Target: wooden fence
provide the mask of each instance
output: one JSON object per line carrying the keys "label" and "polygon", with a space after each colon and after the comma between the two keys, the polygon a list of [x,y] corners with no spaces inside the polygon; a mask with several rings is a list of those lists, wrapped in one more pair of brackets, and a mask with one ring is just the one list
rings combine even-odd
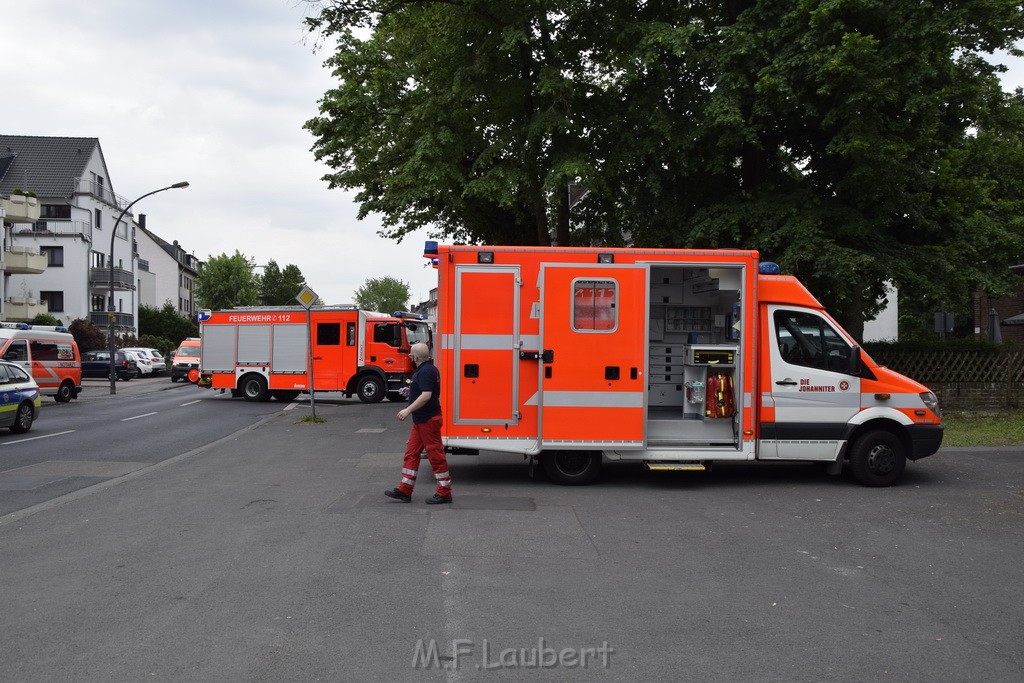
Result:
{"label": "wooden fence", "polygon": [[870,352],[875,361],[925,384],[938,394],[942,408],[952,410],[1002,410],[1020,408],[1024,405],[1024,351],[1001,352],[977,351],[897,352],[883,351]]}

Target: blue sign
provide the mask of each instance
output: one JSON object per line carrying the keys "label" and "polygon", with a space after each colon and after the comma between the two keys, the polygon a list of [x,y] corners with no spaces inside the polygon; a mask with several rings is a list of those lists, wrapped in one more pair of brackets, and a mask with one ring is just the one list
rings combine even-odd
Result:
{"label": "blue sign", "polygon": [[204,322],[209,320],[212,316],[212,311],[209,309],[199,309],[197,312],[197,318],[198,322]]}

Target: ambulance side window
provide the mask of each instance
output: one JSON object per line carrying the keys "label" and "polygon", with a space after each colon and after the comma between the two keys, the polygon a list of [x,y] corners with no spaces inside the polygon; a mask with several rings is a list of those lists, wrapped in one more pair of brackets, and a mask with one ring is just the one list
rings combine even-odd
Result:
{"label": "ambulance side window", "polygon": [[617,283],[613,280],[577,280],[573,282],[572,329],[578,332],[613,332],[617,327]]}
{"label": "ambulance side window", "polygon": [[340,345],[340,323],[317,323],[317,345],[328,345],[335,346]]}
{"label": "ambulance side window", "polygon": [[28,360],[28,350],[26,340],[12,340],[8,346],[4,353],[3,359],[8,361],[17,362],[23,362]]}
{"label": "ambulance side window", "polygon": [[55,342],[40,341],[32,340],[30,344],[33,359],[39,361],[51,361],[58,360],[58,348]]}
{"label": "ambulance side window", "polygon": [[775,318],[777,341],[782,359],[789,364],[845,373],[850,364],[851,347],[846,341],[825,319],[809,313],[794,311],[775,311]]}

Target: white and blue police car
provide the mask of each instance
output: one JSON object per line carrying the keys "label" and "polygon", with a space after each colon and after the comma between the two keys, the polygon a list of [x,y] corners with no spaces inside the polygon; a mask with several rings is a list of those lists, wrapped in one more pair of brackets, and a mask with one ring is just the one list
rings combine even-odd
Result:
{"label": "white and blue police car", "polygon": [[41,395],[37,384],[19,364],[0,360],[0,427],[8,427],[14,433],[24,433],[30,430],[41,406]]}

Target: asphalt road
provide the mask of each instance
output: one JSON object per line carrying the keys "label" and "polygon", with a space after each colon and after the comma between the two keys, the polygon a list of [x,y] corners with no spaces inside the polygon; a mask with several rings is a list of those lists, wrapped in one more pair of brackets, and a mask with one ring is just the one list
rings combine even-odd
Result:
{"label": "asphalt road", "polygon": [[[528,477],[521,459],[493,454],[451,457],[455,505],[441,509],[425,506],[431,476],[424,462],[413,504],[393,502],[381,494],[396,483],[407,425],[394,419],[396,405],[340,401],[316,406],[326,424],[302,424],[303,404],[268,414],[217,443],[0,517],[0,612],[4,635],[0,669],[9,680],[502,680],[921,681],[950,680],[1019,681],[1024,677],[1024,611],[1019,594],[1024,572],[1024,457],[1010,450],[947,450],[909,467],[901,486],[869,490],[808,465],[717,465],[711,473],[650,474],[626,465],[610,466],[596,485],[570,489]],[[243,401],[210,404],[221,420],[225,409],[249,410]]]}

